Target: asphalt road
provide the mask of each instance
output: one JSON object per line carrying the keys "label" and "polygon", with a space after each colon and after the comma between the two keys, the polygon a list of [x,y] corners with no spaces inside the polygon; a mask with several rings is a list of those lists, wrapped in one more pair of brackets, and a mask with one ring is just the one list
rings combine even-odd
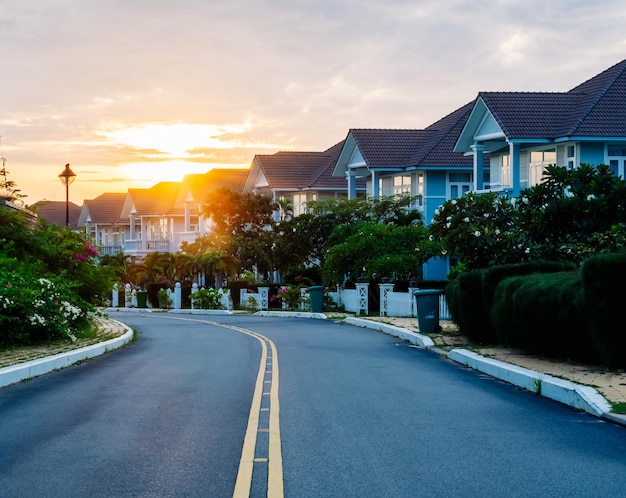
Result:
{"label": "asphalt road", "polygon": [[[112,315],[139,331],[138,341],[130,346],[79,365],[0,390],[0,496],[15,497],[151,496],[158,497],[230,497],[241,475],[251,420],[258,416],[250,496],[264,496],[269,481],[280,475],[280,487],[288,497],[555,496],[620,496],[626,493],[626,429],[494,380],[381,333],[331,321],[244,316],[184,316],[126,313]],[[281,460],[280,472],[268,468],[267,455],[273,439],[278,438],[280,451],[271,461]],[[260,380],[262,385],[259,410],[251,410]],[[279,414],[280,428],[264,429]],[[280,413],[277,400],[270,401],[272,392],[279,393]],[[227,329],[207,322],[223,322]]]}

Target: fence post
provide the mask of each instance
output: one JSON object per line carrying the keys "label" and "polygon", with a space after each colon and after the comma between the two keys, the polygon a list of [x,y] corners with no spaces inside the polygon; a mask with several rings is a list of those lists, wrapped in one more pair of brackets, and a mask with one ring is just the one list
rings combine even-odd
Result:
{"label": "fence post", "polygon": [[181,309],[182,307],[182,292],[181,283],[179,282],[175,282],[174,298],[173,303],[173,308],[176,309]]}
{"label": "fence post", "polygon": [[417,315],[416,302],[414,295],[415,292],[419,289],[416,282],[411,282],[409,287],[408,290],[410,301],[411,316],[414,317],[418,316]]}
{"label": "fence post", "polygon": [[356,314],[360,315],[362,311],[366,316],[369,311],[368,306],[369,302],[368,295],[369,283],[356,283],[357,299]]}
{"label": "fence post", "polygon": [[112,307],[116,307],[115,308],[119,306],[119,287],[118,283],[114,283],[112,291]]}
{"label": "fence post", "polygon": [[132,291],[132,297],[131,306],[136,308],[138,307],[137,296],[137,291],[138,290],[134,289]]}
{"label": "fence post", "polygon": [[125,307],[131,307],[132,305],[132,297],[131,286],[128,282],[125,286]]}
{"label": "fence post", "polygon": [[379,315],[382,317],[388,315],[389,294],[393,292],[394,284],[392,283],[379,283],[380,297],[380,311]]}
{"label": "fence post", "polygon": [[259,310],[268,310],[269,308],[269,287],[258,287],[259,297]]}
{"label": "fence post", "polygon": [[191,309],[195,309],[194,307],[194,303],[193,296],[198,290],[198,284],[194,282],[192,285],[191,292],[191,299],[190,297],[191,305]]}

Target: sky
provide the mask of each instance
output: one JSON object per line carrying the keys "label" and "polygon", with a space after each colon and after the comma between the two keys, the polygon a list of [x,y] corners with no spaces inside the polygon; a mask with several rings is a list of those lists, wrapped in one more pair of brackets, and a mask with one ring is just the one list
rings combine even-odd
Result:
{"label": "sky", "polygon": [[58,177],[67,162],[78,176],[69,189],[70,201],[79,205],[105,192],[126,192],[128,188],[147,188],[160,181],[180,181],[185,174],[206,172],[215,167],[250,167],[255,154],[271,154],[281,150],[322,151],[343,140],[351,128],[424,128],[476,98],[479,91],[566,91],[626,58],[626,3],[618,0],[261,0],[0,0],[0,150],[10,180],[16,183],[28,205],[43,199],[65,201],[66,192]]}

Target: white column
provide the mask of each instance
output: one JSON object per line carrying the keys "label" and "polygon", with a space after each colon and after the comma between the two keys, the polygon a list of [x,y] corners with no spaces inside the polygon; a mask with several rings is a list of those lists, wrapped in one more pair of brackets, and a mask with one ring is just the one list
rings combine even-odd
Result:
{"label": "white column", "polygon": [[113,286],[112,295],[112,307],[118,307],[119,305],[119,286],[116,282]]}
{"label": "white column", "polygon": [[515,143],[509,143],[510,158],[511,176],[511,186],[513,190],[511,194],[515,197],[519,196],[521,191],[521,175],[520,152],[520,145]]}
{"label": "white column", "polygon": [[371,172],[372,190],[372,195],[375,199],[380,197],[380,172],[374,171]]}
{"label": "white column", "polygon": [[173,308],[176,309],[181,309],[182,307],[182,292],[181,283],[176,281],[175,286],[173,302]]}
{"label": "white column", "polygon": [[269,287],[258,287],[259,299],[259,309],[262,310],[268,310],[269,308]]}
{"label": "white column", "polygon": [[350,200],[356,198],[356,173],[353,171],[349,170],[346,174],[348,182],[348,199]]}
{"label": "white column", "polygon": [[484,169],[483,165],[484,157],[484,153],[485,147],[478,143],[471,146],[471,148],[473,151],[473,171],[474,191],[483,190],[484,188],[483,178],[484,176]]}

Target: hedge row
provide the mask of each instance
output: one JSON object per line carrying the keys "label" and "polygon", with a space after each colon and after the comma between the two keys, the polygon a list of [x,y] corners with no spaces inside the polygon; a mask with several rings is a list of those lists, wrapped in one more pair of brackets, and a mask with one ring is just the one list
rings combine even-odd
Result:
{"label": "hedge row", "polygon": [[446,287],[446,294],[451,315],[462,331],[473,341],[480,344],[498,344],[523,349],[531,353],[584,362],[593,362],[612,368],[626,368],[626,334],[619,311],[622,298],[621,290],[626,277],[626,254],[596,255],[585,261],[579,271],[558,263],[534,263],[501,266],[464,273]]}

